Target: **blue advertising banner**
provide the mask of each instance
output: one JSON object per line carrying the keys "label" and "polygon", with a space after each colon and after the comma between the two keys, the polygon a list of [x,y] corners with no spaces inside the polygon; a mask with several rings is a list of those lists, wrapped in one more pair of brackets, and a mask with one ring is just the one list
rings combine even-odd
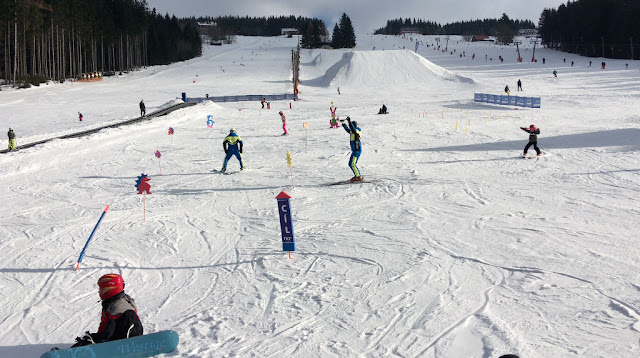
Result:
{"label": "blue advertising banner", "polygon": [[513,96],[495,95],[479,93],[474,93],[474,102],[493,103],[493,104],[506,105],[525,107],[534,108],[541,108],[541,97],[525,97]]}
{"label": "blue advertising banner", "polygon": [[182,93],[182,100],[187,103],[200,103],[205,101],[220,102],[229,102],[252,101],[260,101],[264,98],[266,101],[287,100],[298,100],[298,94],[289,94],[267,95],[250,95],[228,96],[221,96],[213,97],[215,96],[205,97],[195,97],[191,98],[186,96],[186,93]]}
{"label": "blue advertising banner", "polygon": [[283,247],[283,251],[295,251],[295,243],[293,230],[291,209],[290,200],[291,196],[283,191],[276,197],[278,205],[278,209],[280,220]]}
{"label": "blue advertising banner", "polygon": [[541,108],[541,99],[539,98],[533,98],[533,103],[532,107],[535,108]]}
{"label": "blue advertising banner", "polygon": [[532,108],[533,104],[533,99],[530,97],[525,97],[525,102],[524,106],[527,107]]}

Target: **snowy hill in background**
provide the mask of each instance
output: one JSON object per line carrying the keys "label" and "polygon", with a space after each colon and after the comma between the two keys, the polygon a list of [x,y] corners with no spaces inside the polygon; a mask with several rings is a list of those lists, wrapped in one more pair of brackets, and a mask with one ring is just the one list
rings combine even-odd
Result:
{"label": "snowy hill in background", "polygon": [[[360,88],[373,88],[381,90],[392,86],[397,87],[424,87],[426,83],[433,85],[435,81],[445,80],[458,82],[473,83],[472,79],[457,75],[429,61],[409,50],[393,50],[389,51],[367,51],[345,52],[340,60],[330,67],[322,77],[302,82],[304,86],[322,86],[326,87],[343,83],[349,87]],[[313,65],[318,61],[312,61]]]}
{"label": "snowy hill in background", "polygon": [[[466,42],[452,35],[446,53],[433,48],[435,36],[401,37],[360,35],[356,50],[302,50],[300,102],[272,101],[270,111],[253,102],[201,104],[143,123],[105,130],[87,137],[56,141],[0,156],[0,357],[38,357],[52,346],[68,347],[76,336],[98,327],[100,311],[96,280],[111,271],[124,275],[127,293],[135,298],[146,333],[173,328],[181,337],[173,357],[495,357],[512,352],[523,357],[637,357],[640,353],[640,249],[636,225],[640,218],[640,147],[640,61],[607,60],[606,71],[598,68],[601,61],[539,48],[532,64],[532,44],[519,47],[525,62],[517,63],[516,47]],[[201,58],[106,79],[101,83],[65,83],[18,91],[3,88],[0,94],[1,124],[15,129],[18,144],[138,116],[137,103],[144,98],[149,113],[187,92],[190,96],[285,93],[291,91],[291,51],[298,39],[238,37],[238,44],[206,47]],[[349,114],[362,128],[363,153],[358,165],[369,184],[327,185],[350,178],[348,134],[342,129],[328,129],[332,101],[342,119]],[[501,93],[507,83],[516,95],[516,81],[521,78],[525,96],[542,96],[542,109],[525,109],[473,103],[473,92]],[[275,197],[282,189],[291,194],[297,251],[289,257],[282,249]],[[218,175],[223,160],[222,141],[232,126],[243,139],[246,171],[230,175]],[[519,158],[529,135],[518,128],[534,123],[542,130],[538,143],[545,156],[529,160]],[[111,205],[77,272],[72,269],[87,238],[106,204]],[[142,172],[149,174],[152,195],[136,196],[135,179]],[[290,136],[282,137],[279,109],[288,116]],[[293,190],[285,153],[293,153]],[[375,115],[384,102],[391,114]],[[214,116],[214,129],[205,126],[208,114]],[[230,160],[229,171],[238,171],[238,161]],[[84,122],[77,121],[77,110],[84,114]],[[417,55],[409,52],[421,41]],[[155,150],[162,152],[160,169]]]}

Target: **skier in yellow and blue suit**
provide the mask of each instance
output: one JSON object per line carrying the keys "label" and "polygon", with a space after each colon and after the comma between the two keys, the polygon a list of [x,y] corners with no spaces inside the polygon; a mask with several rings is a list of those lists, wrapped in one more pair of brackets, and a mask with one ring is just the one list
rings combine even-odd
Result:
{"label": "skier in yellow and blue suit", "polygon": [[352,152],[351,156],[349,160],[349,166],[354,173],[354,177],[350,179],[350,182],[359,182],[363,181],[363,177],[360,174],[360,172],[356,165],[358,160],[361,153],[361,145],[360,136],[361,130],[357,125],[357,121],[351,121],[350,117],[346,117],[347,124],[344,123],[344,120],[341,120],[343,128],[350,134],[350,144]]}
{"label": "skier in yellow and blue suit", "polygon": [[224,173],[226,170],[227,164],[232,155],[235,155],[238,159],[240,163],[240,170],[244,170],[244,162],[242,158],[243,143],[241,137],[237,135],[235,129],[230,129],[230,133],[226,136],[223,142],[223,147],[226,154],[223,166],[220,172]]}

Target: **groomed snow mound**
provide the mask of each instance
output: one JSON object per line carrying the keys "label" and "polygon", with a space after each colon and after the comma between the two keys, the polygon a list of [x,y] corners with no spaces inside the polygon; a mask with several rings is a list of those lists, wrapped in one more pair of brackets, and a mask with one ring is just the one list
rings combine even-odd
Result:
{"label": "groomed snow mound", "polygon": [[[300,83],[307,86],[324,87],[345,85],[369,88],[381,88],[401,85],[405,86],[430,84],[436,81],[451,81],[461,83],[474,84],[473,79],[459,75],[435,64],[409,50],[392,50],[388,51],[357,51],[344,53],[341,59],[329,68],[323,76]],[[310,64],[316,64],[319,59],[319,54]]]}

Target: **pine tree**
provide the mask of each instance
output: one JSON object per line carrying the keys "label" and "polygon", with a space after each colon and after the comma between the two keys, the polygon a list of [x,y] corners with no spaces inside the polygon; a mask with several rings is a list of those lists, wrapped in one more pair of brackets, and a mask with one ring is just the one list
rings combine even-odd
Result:
{"label": "pine tree", "polygon": [[342,39],[342,33],[340,28],[338,24],[336,23],[333,30],[332,37],[332,47],[335,49],[345,47],[341,44],[343,44]]}
{"label": "pine tree", "polygon": [[350,18],[344,12],[340,21],[340,25],[343,41],[343,47],[352,48],[356,46],[356,40],[355,31],[352,25]]}
{"label": "pine tree", "polygon": [[332,48],[353,48],[356,44],[356,40],[355,31],[351,22],[350,18],[344,13],[343,13],[339,22],[335,26],[333,31],[332,42]]}

